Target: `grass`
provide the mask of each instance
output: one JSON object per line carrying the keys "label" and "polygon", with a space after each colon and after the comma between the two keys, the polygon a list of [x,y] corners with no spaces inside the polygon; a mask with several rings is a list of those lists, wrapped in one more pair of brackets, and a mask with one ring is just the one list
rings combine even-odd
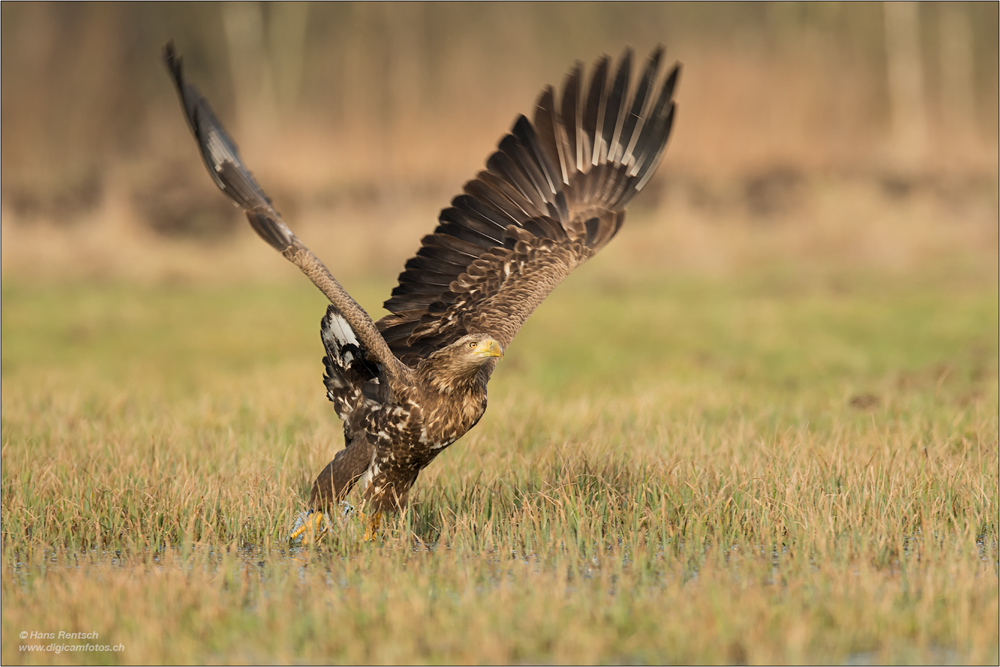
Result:
{"label": "grass", "polygon": [[[381,544],[360,544],[360,521],[348,517],[330,539],[312,549],[292,548],[285,538],[314,477],[341,444],[341,428],[321,392],[320,295],[303,283],[199,286],[85,281],[66,285],[3,279],[2,659],[4,663],[372,662],[981,663],[998,661],[998,285],[947,268],[899,273],[845,270],[833,278],[807,278],[789,269],[754,270],[719,279],[594,265],[560,288],[515,340],[490,386],[490,407],[480,425],[423,472],[408,512],[392,520]],[[121,645],[122,651],[23,652],[24,632],[99,632],[98,644]],[[372,311],[388,288],[380,281],[348,284]]]}

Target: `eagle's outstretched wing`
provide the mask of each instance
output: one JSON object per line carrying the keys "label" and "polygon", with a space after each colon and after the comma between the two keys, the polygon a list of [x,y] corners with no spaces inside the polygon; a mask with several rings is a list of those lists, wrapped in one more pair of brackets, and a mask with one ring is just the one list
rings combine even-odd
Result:
{"label": "eagle's outstretched wing", "polygon": [[376,323],[395,355],[409,365],[469,333],[489,333],[506,347],[535,308],[572,270],[602,248],[617,232],[623,222],[625,206],[654,173],[669,136],[676,108],[671,96],[680,70],[677,64],[657,86],[661,47],[649,57],[633,94],[630,90],[631,52],[627,50],[610,80],[608,56],[597,61],[585,98],[581,101],[582,75],[579,62],[566,78],[558,110],[552,87],[545,88],[538,101],[533,123],[521,115],[479,174],[440,216],[434,233],[424,237],[419,252],[407,262],[390,299],[383,305],[392,313]]}
{"label": "eagle's outstretched wing", "polygon": [[335,342],[339,345],[355,343],[388,377],[390,385],[408,382],[411,371],[393,353],[369,316],[340,285],[325,266],[290,230],[242,161],[236,146],[214,114],[209,104],[195,86],[186,81],[183,75],[181,58],[176,54],[172,41],[164,46],[164,59],[176,86],[190,127],[195,137],[209,173],[219,188],[243,209],[252,227],[266,242],[299,267],[329,299],[335,311],[330,317],[338,317],[351,328],[351,332],[342,331]]}

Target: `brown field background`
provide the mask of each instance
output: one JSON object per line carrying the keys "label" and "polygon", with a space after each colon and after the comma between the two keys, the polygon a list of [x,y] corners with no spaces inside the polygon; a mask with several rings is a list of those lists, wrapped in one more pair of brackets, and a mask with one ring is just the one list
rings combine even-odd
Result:
{"label": "brown field background", "polygon": [[301,279],[248,233],[241,216],[207,179],[160,58],[162,44],[174,37],[190,77],[211,100],[258,177],[291,225],[341,275],[394,276],[442,207],[475,174],[518,113],[530,113],[541,87],[560,82],[575,59],[589,65],[603,52],[615,57],[629,44],[641,60],[658,42],[667,47],[666,62],[683,62],[677,123],[662,166],[629,217],[640,230],[625,236],[617,257],[658,270],[733,271],[747,261],[913,268],[929,257],[958,252],[989,269],[996,264],[997,168],[997,4],[929,3],[910,5],[810,3],[698,4],[563,3],[549,4],[182,4],[4,3],[2,7],[2,253],[4,278],[56,280],[75,277],[174,280]]}

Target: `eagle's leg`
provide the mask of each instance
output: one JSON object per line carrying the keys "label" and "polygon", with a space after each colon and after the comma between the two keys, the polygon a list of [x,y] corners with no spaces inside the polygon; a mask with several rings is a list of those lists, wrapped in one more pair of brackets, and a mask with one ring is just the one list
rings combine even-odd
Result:
{"label": "eagle's leg", "polygon": [[406,470],[403,474],[399,474],[399,469],[394,467],[388,459],[376,459],[376,469],[380,471],[374,475],[365,491],[365,500],[370,512],[363,541],[367,542],[372,541],[381,536],[382,521],[385,513],[397,513],[404,510],[408,502],[409,491],[419,474],[419,470]]}
{"label": "eagle's leg", "polygon": [[336,454],[333,460],[323,469],[314,482],[311,493],[309,504],[312,509],[330,513],[347,495],[356,483],[363,475],[370,465],[374,448],[360,437],[348,440],[346,447]]}
{"label": "eagle's leg", "polygon": [[373,541],[380,536],[380,532],[382,515],[382,510],[377,510],[371,515],[370,520],[367,524],[366,531],[362,541],[366,542]]}
{"label": "eagle's leg", "polygon": [[346,448],[338,452],[330,463],[323,469],[314,482],[310,496],[309,511],[300,516],[289,537],[292,540],[302,539],[302,545],[316,542],[323,534],[332,529],[330,518],[339,503],[343,501],[354,485],[363,475],[370,463],[373,449],[364,439],[349,439]]}

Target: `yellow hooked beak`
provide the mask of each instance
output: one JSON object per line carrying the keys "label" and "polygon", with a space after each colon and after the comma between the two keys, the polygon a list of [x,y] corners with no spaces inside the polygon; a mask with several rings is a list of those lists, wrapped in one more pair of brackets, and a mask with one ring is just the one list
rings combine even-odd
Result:
{"label": "yellow hooked beak", "polygon": [[502,358],[504,353],[503,349],[499,343],[493,339],[489,339],[479,344],[475,354],[479,356],[488,357],[497,357]]}

